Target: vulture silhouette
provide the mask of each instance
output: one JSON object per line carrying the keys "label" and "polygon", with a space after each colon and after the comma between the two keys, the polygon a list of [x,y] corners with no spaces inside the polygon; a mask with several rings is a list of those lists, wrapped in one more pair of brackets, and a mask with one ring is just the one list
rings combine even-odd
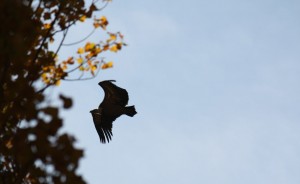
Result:
{"label": "vulture silhouette", "polygon": [[98,109],[94,109],[90,111],[92,115],[95,127],[100,139],[100,142],[103,143],[109,142],[112,138],[113,134],[112,133],[112,127],[113,121],[114,121],[119,117],[124,114],[128,116],[132,117],[137,113],[134,106],[126,106],[128,102],[129,99],[128,94],[126,90],[119,87],[112,83],[117,81],[113,80],[107,80],[97,83],[103,88],[104,92],[104,97],[103,101],[99,105]]}

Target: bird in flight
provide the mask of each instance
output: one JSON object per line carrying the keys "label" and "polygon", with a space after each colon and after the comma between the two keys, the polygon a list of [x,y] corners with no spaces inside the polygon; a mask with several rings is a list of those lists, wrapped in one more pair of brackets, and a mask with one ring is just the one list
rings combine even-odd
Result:
{"label": "bird in flight", "polygon": [[97,83],[103,88],[104,92],[104,97],[103,101],[99,105],[98,109],[94,109],[89,112],[92,114],[94,124],[100,139],[100,142],[103,143],[109,142],[112,138],[112,123],[119,117],[124,114],[128,116],[132,117],[137,113],[134,106],[126,106],[128,102],[129,99],[128,94],[126,90],[119,87],[112,83],[117,81],[113,80],[107,80]]}

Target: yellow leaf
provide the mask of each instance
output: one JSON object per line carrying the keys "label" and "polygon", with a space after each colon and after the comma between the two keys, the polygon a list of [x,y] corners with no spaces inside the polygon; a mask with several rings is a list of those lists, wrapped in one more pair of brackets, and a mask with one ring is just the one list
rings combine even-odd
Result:
{"label": "yellow leaf", "polygon": [[80,66],[79,69],[80,71],[84,71],[84,67],[82,66]]}
{"label": "yellow leaf", "polygon": [[77,52],[79,54],[83,54],[84,53],[84,49],[83,48],[79,48]]}
{"label": "yellow leaf", "polygon": [[95,74],[96,69],[97,71],[97,65],[93,65],[91,68],[91,73],[94,77]]}
{"label": "yellow leaf", "polygon": [[93,23],[93,24],[95,28],[97,28],[101,26],[101,24],[96,22]]}
{"label": "yellow leaf", "polygon": [[103,15],[100,19],[100,20],[102,23],[107,22],[107,18],[104,16]]}
{"label": "yellow leaf", "polygon": [[115,52],[117,52],[119,50],[117,46],[118,45],[113,45],[110,49],[110,51]]}
{"label": "yellow leaf", "polygon": [[92,70],[93,72],[97,69],[97,65],[93,65],[91,68],[91,72]]}
{"label": "yellow leaf", "polygon": [[85,52],[90,51],[93,49],[94,49],[95,45],[95,43],[93,43],[87,42],[84,48]]}
{"label": "yellow leaf", "polygon": [[46,84],[50,84],[50,80],[48,76],[48,73],[44,73],[41,75],[42,81]]}
{"label": "yellow leaf", "polygon": [[56,86],[59,86],[61,82],[60,80],[57,80],[55,83]]}
{"label": "yellow leaf", "polygon": [[[47,66],[45,66],[41,69],[43,69],[43,71],[47,71],[49,67]],[[43,72],[43,74],[44,74],[44,73]]]}
{"label": "yellow leaf", "polygon": [[63,65],[62,68],[63,71],[67,70],[67,65]]}
{"label": "yellow leaf", "polygon": [[93,52],[91,52],[85,56],[86,59],[90,59],[95,56]]}
{"label": "yellow leaf", "polygon": [[94,54],[96,55],[99,54],[102,50],[98,47],[94,50]]}
{"label": "yellow leaf", "polygon": [[99,25],[101,26],[103,30],[106,30],[106,27],[108,23],[103,23]]}
{"label": "yellow leaf", "polygon": [[51,25],[52,24],[47,23],[45,24],[44,25],[45,30],[46,29],[50,29]]}
{"label": "yellow leaf", "polygon": [[74,62],[73,57],[69,57],[67,61],[66,60],[66,64],[74,64]]}
{"label": "yellow leaf", "polygon": [[86,16],[84,15],[80,17],[79,21],[84,22],[86,18]]}
{"label": "yellow leaf", "polygon": [[117,38],[116,34],[110,34],[110,38],[107,40],[108,42],[113,41],[115,41]]}
{"label": "yellow leaf", "polygon": [[122,42],[116,44],[118,50],[121,50],[122,46]]}
{"label": "yellow leaf", "polygon": [[90,67],[92,65],[92,61],[90,60],[88,60],[87,63]]}
{"label": "yellow leaf", "polygon": [[50,84],[50,79],[49,80],[48,78],[42,81],[46,84]]}
{"label": "yellow leaf", "polygon": [[99,26],[103,28],[105,31],[107,24],[108,26],[108,22],[105,16],[103,16],[98,19],[94,19],[94,24],[93,24],[95,28],[99,27]]}
{"label": "yellow leaf", "polygon": [[103,50],[105,51],[109,49],[109,45],[107,44],[103,46]]}
{"label": "yellow leaf", "polygon": [[77,59],[77,62],[80,64],[84,63],[83,62],[83,57],[82,59],[81,57]]}
{"label": "yellow leaf", "polygon": [[47,78],[47,73],[44,73],[40,76],[44,79]]}
{"label": "yellow leaf", "polygon": [[113,67],[113,63],[111,60],[110,62],[104,63],[101,68],[103,69],[112,68]]}

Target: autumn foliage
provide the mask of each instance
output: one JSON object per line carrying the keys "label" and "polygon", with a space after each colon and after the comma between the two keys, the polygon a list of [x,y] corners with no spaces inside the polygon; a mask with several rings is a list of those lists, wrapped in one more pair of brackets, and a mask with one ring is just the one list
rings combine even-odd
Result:
{"label": "autumn foliage", "polygon": [[[118,52],[124,46],[123,35],[119,32],[113,33],[107,31],[108,21],[105,16],[97,17],[93,16],[94,11],[100,11],[110,0],[105,0],[101,2],[93,1],[88,4],[83,0],[0,0],[0,7],[0,84],[0,183],[85,183],[82,177],[76,173],[79,159],[83,156],[83,150],[74,147],[75,138],[67,133],[59,134],[58,130],[62,127],[63,121],[59,114],[60,109],[69,109],[72,105],[72,99],[60,94],[61,107],[52,106],[47,103],[48,97],[44,94],[48,88],[59,85],[62,80],[78,80],[94,78],[101,69],[112,68],[113,61],[107,61],[101,56],[105,52]],[[85,39],[65,45],[64,41],[70,28],[79,23],[85,22],[87,18],[93,20],[94,31],[100,28],[108,36],[94,42],[89,42]],[[77,44],[79,49],[74,51],[74,55],[64,60],[59,59],[60,47]],[[49,46],[53,41],[60,44],[55,50],[51,50]],[[72,71],[79,76],[70,79]],[[62,35],[61,40],[55,40],[58,34]]]}

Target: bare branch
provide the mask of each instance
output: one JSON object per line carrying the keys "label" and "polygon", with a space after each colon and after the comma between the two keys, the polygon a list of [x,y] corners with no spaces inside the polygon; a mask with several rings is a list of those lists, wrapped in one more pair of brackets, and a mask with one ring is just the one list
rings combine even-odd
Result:
{"label": "bare branch", "polygon": [[77,81],[90,80],[96,78],[98,74],[100,71],[100,69],[98,69],[96,73],[96,74],[91,77],[84,78],[80,78],[83,76],[83,72],[82,74],[79,78],[75,79],[63,79],[61,80],[70,81]]}
{"label": "bare branch", "polygon": [[41,93],[45,91],[46,89],[52,85],[54,84],[47,84],[46,86],[36,92],[37,93]]}
{"label": "bare branch", "polygon": [[54,57],[57,55],[61,47],[62,46],[67,34],[68,30],[69,29],[66,29],[63,34],[63,37],[55,53]]}
{"label": "bare branch", "polygon": [[75,24],[77,20],[74,21],[64,28],[65,29],[58,30],[54,32],[53,33],[54,36],[55,34],[66,30],[67,29],[68,29],[73,25]]}
{"label": "bare branch", "polygon": [[66,72],[68,74],[78,69],[86,63],[88,61],[86,61],[82,63],[76,67]]}
{"label": "bare branch", "polygon": [[[105,1],[107,2],[104,4],[105,5],[96,11],[102,11],[105,7],[106,9],[107,4],[108,6],[109,1]],[[95,3],[99,0],[97,0],[93,3]]]}
{"label": "bare branch", "polygon": [[[101,11],[108,5],[109,1],[105,0],[102,1],[106,3],[100,8],[96,10],[98,11]],[[92,4],[96,4],[99,0],[93,0]]]}
{"label": "bare branch", "polygon": [[91,33],[81,40],[71,43],[66,44],[62,44],[62,46],[69,46],[77,44],[82,42],[89,38],[94,32],[95,32],[96,28],[94,28]]}

